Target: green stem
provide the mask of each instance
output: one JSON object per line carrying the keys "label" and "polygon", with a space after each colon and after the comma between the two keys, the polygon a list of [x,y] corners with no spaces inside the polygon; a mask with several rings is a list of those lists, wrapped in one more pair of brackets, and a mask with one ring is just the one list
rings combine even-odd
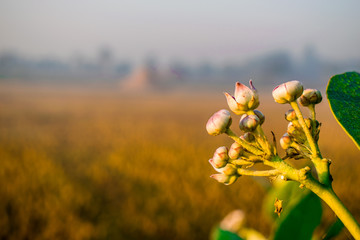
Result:
{"label": "green stem", "polygon": [[312,122],[311,120],[312,130],[312,136],[315,136],[316,128],[315,130],[316,126],[316,122],[315,124],[316,118],[315,106],[314,104],[310,104],[308,107],[310,111],[311,118]]}
{"label": "green stem", "polygon": [[270,160],[266,161],[264,161],[264,164],[278,170],[286,179],[290,179],[296,181],[300,181],[300,173],[299,175],[300,170],[294,168],[284,161],[278,156],[276,155],[277,156],[273,156]]}
{"label": "green stem", "polygon": [[312,153],[313,157],[317,157],[319,154],[317,150],[317,147],[315,142],[310,131],[307,126],[305,122],[302,114],[299,107],[297,102],[295,101],[291,102],[290,103],[290,104],[294,110],[297,116],[299,123],[303,129],[309,143]]}
{"label": "green stem", "polygon": [[334,212],[343,223],[355,239],[360,239],[360,226],[352,215],[349,211],[343,204],[338,197],[334,192],[331,187],[327,187],[321,184],[314,179],[309,174],[307,179],[299,182],[305,185],[305,187],[309,189],[319,196]]}
{"label": "green stem", "polygon": [[310,104],[309,106],[308,104],[309,111],[310,109],[311,119],[316,120],[316,118],[315,105],[314,104]]}
{"label": "green stem", "polygon": [[238,174],[242,175],[253,176],[262,176],[262,177],[277,176],[279,173],[279,171],[275,169],[273,170],[256,171],[241,169],[243,168],[238,168],[237,170]]}
{"label": "green stem", "polygon": [[252,153],[259,156],[264,155],[264,152],[257,148],[251,145],[251,144],[240,138],[229,128],[228,128],[225,133],[236,142],[242,146],[247,150]]}
{"label": "green stem", "polygon": [[[343,223],[355,239],[360,239],[360,226],[352,215],[349,211],[343,204],[337,196],[332,189],[330,185],[327,186],[321,183],[314,179],[310,173],[310,168],[308,167],[299,170],[294,168],[281,159],[279,156],[274,156],[268,161],[264,161],[264,164],[270,166],[274,168],[274,170],[264,171],[264,173],[260,172],[258,176],[261,176],[261,174],[265,174],[278,172],[278,175],[282,174],[288,179],[292,180],[297,181],[320,197],[334,212]],[[322,162],[324,160],[318,159]]]}
{"label": "green stem", "polygon": [[318,174],[319,181],[326,186],[332,187],[331,186],[332,179],[329,170],[329,161],[326,159],[322,159],[322,157],[318,147],[304,120],[303,116],[300,110],[298,103],[295,101],[291,102],[290,103],[290,104],[294,110],[297,116],[299,123],[301,126],[307,138],[312,154],[311,160],[313,163],[315,167]]}

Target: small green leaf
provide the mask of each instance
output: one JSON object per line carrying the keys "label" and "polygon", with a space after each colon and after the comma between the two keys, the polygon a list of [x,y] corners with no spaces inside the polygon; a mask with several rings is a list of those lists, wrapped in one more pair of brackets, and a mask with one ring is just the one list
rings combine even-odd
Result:
{"label": "small green leaf", "polygon": [[290,239],[295,240],[304,240],[311,239],[314,229],[320,224],[322,213],[322,209],[320,200],[313,192],[310,192],[301,198],[295,206],[288,212],[284,212],[284,216],[280,217],[277,229],[274,236],[274,240]]}
{"label": "small green leaf", "polygon": [[221,229],[220,227],[214,227],[211,233],[211,235],[210,239],[213,240],[243,240],[242,238],[235,233]]}
{"label": "small green leaf", "polygon": [[[266,213],[272,217],[274,221],[273,238],[276,239],[295,239],[293,240],[311,239],[314,230],[319,224],[321,220],[322,210],[320,199],[308,189],[300,189],[298,182],[274,182],[274,188],[270,190],[264,201],[264,209]],[[279,217],[274,212],[274,202],[276,198],[283,201],[283,211]]]}
{"label": "small green leaf", "polygon": [[[283,200],[283,208],[285,212],[288,211],[289,207],[300,198],[301,198],[304,193],[308,193],[308,190],[303,190],[299,188],[299,184],[295,182],[290,181],[288,182],[274,182],[274,186],[269,191],[264,200],[264,202],[263,209],[265,214],[271,218],[276,221],[278,221],[278,215],[274,212],[275,208],[274,206],[275,200],[276,199]],[[283,215],[283,213],[280,214]]]}
{"label": "small green leaf", "polygon": [[332,111],[336,119],[343,128],[351,138],[360,150],[360,74],[356,72],[347,72],[347,73],[336,75],[331,78],[328,84],[327,89],[327,96]]}

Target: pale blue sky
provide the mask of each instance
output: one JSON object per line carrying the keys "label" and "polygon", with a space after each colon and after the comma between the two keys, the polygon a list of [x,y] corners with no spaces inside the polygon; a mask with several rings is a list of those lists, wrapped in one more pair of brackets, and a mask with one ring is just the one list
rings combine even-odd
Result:
{"label": "pale blue sky", "polygon": [[101,46],[110,46],[117,56],[134,60],[142,59],[147,53],[155,53],[162,59],[180,58],[185,60],[196,61],[208,60],[212,61],[243,60],[279,49],[289,50],[296,56],[300,56],[304,47],[312,44],[321,56],[332,60],[354,58],[360,58],[360,1],[356,0],[304,0],[300,1],[278,0],[216,0],[176,1],[164,0],[8,0],[0,0],[0,52],[11,49],[32,57],[52,56],[66,58],[78,53],[93,57]]}

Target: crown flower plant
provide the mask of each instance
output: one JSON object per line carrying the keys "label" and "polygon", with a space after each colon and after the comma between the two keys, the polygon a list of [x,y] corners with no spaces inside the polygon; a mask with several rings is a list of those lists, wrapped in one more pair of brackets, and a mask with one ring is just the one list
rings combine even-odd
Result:
{"label": "crown flower plant", "polygon": [[[279,142],[282,149],[284,149],[285,156],[280,156],[277,150],[274,134],[270,142],[262,129],[265,119],[264,114],[257,109],[260,104],[258,92],[250,79],[250,88],[239,82],[235,84],[234,97],[225,91],[227,103],[230,110],[239,116],[238,125],[232,124],[243,133],[239,137],[231,128],[232,118],[230,112],[224,109],[217,112],[210,118],[206,125],[207,132],[213,136],[224,133],[234,141],[229,149],[224,146],[217,149],[213,157],[209,162],[218,173],[210,176],[222,184],[230,185],[245,176],[266,177],[270,179],[281,179],[298,183],[300,188],[310,190],[326,203],[335,213],[355,239],[360,239],[360,229],[359,224],[333,191],[332,184],[332,177],[330,173],[330,160],[322,156],[318,143],[321,124],[316,120],[315,105],[322,101],[321,91],[314,89],[304,89],[303,84],[296,80],[281,84],[273,89],[272,94],[275,102],[282,104],[288,104],[291,108],[285,115],[285,119],[289,122],[286,133],[281,137]],[[304,159],[307,164],[303,167],[295,167],[292,160]],[[299,103],[310,111],[307,119],[300,108]],[[258,170],[257,165],[266,165],[265,170]]]}

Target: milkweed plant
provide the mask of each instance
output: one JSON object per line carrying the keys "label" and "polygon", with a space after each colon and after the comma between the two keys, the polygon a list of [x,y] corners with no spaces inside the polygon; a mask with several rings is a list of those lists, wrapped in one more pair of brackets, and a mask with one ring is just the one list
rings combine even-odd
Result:
{"label": "milkweed plant", "polygon": [[[285,153],[283,157],[278,154],[274,133],[270,140],[264,133],[262,126],[265,120],[264,114],[257,109],[260,104],[259,95],[251,79],[248,86],[237,81],[234,94],[224,93],[230,110],[222,109],[213,114],[207,122],[206,127],[207,133],[213,136],[225,134],[233,140],[232,145],[228,147],[224,146],[218,147],[209,162],[216,172],[211,177],[220,183],[227,185],[233,184],[240,178],[246,176],[266,177],[272,179],[280,179],[284,181],[290,181],[297,184],[301,191],[311,191],[326,203],[334,212],[355,239],[360,239],[360,229],[359,224],[333,191],[332,184],[333,180],[329,170],[331,161],[322,155],[318,143],[321,125],[316,118],[316,105],[322,101],[322,95],[320,91],[315,89],[305,89],[302,83],[294,80],[279,85],[273,89],[272,96],[276,103],[289,105],[290,109],[285,114],[285,118],[288,122],[287,131],[279,140],[279,144]],[[355,88],[354,93],[360,95],[359,87],[360,77],[359,73],[348,73],[340,77],[350,78]],[[282,199],[274,199],[273,206],[275,213],[280,216],[283,209]],[[309,160],[305,166],[300,168],[295,167],[292,160],[305,159]],[[259,165],[267,165],[267,170],[258,170],[252,166]],[[232,128],[239,128],[242,133],[241,137],[235,134]],[[332,89],[328,90],[329,100],[331,105],[330,93]],[[306,107],[309,116],[305,116],[304,111]],[[238,115],[237,121],[233,118],[233,114]]]}

